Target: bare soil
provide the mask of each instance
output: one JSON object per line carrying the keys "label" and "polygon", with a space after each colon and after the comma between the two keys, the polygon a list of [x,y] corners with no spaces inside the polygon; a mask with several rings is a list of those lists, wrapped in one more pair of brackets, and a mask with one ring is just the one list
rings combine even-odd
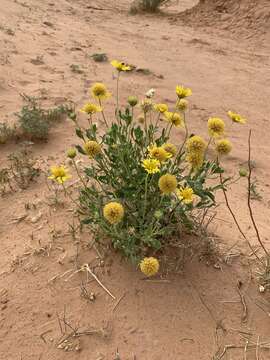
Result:
{"label": "bare soil", "polygon": [[[210,230],[218,239],[222,255],[215,263],[194,256],[188,260],[183,269],[177,266],[182,251],[175,250],[158,276],[147,281],[135,267],[110,250],[91,245],[91,235],[87,230],[72,232],[71,227],[77,224],[72,203],[62,194],[63,206],[52,206],[45,173],[50,165],[64,162],[66,149],[78,142],[71,121],[65,120],[54,127],[47,142],[32,145],[33,156],[39,159],[39,166],[45,171],[27,190],[7,193],[0,200],[0,360],[54,360],[69,359],[92,360],[112,359],[133,360],[152,360],[269,359],[270,301],[269,293],[259,292],[250,251],[236,229],[220,195],[221,205]],[[0,120],[12,123],[23,104],[20,93],[41,97],[43,106],[51,106],[72,99],[78,108],[88,99],[88,87],[95,81],[105,81],[112,92],[116,88],[110,63],[95,63],[91,57],[92,53],[106,53],[109,59],[122,59],[140,68],[149,69],[150,75],[132,72],[121,79],[121,101],[124,105],[127,94],[143,95],[149,88],[157,88],[156,99],[161,102],[173,103],[175,86],[179,83],[191,87],[193,91],[189,113],[191,131],[205,135],[208,116],[225,117],[228,109],[244,114],[249,121],[246,126],[228,126],[228,133],[234,145],[234,150],[224,163],[227,172],[233,176],[247,159],[247,131],[252,128],[252,156],[254,163],[254,177],[258,182],[257,188],[263,199],[253,201],[254,211],[264,244],[269,250],[269,212],[270,202],[269,176],[270,164],[269,137],[270,90],[268,30],[259,31],[260,24],[245,28],[244,33],[230,31],[230,26],[223,29],[214,22],[209,27],[187,13],[188,23],[175,14],[195,5],[195,1],[173,1],[165,6],[161,15],[129,16],[128,11],[129,1],[68,1],[0,0],[1,9],[0,16]],[[243,179],[234,185],[228,195],[244,230],[253,245],[258,245],[249,219],[246,203],[247,180]],[[0,167],[6,166],[8,154],[19,148],[19,143],[1,145]],[[86,271],[76,272],[86,262],[114,297],[115,301]],[[79,74],[71,71],[70,64],[78,64],[83,72]],[[106,111],[113,116],[113,100],[109,100]],[[176,130],[173,138],[176,144],[184,135]],[[71,336],[61,341],[75,330],[78,337]],[[263,18],[268,9],[261,7]],[[210,11],[208,25],[213,16]]]}

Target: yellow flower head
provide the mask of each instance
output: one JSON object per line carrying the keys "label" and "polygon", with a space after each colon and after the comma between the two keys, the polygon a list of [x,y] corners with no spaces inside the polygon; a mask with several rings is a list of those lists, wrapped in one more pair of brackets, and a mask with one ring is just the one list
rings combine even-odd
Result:
{"label": "yellow flower head", "polygon": [[221,139],[216,142],[216,150],[218,154],[222,155],[226,155],[230,153],[232,149],[232,145],[230,141],[227,139]]}
{"label": "yellow flower head", "polygon": [[88,103],[84,105],[80,111],[87,114],[92,115],[95,113],[103,111],[101,110],[103,109],[99,106],[92,103]]}
{"label": "yellow flower head", "polygon": [[93,96],[96,98],[100,100],[109,98],[111,95],[108,91],[106,87],[103,83],[94,83],[90,90]]}
{"label": "yellow flower head", "polygon": [[101,153],[101,145],[99,144],[95,141],[87,141],[84,145],[84,149],[86,153],[90,158],[94,158],[97,155]]}
{"label": "yellow flower head", "polygon": [[177,149],[175,145],[170,143],[166,143],[162,145],[163,149],[170,154],[172,155],[170,156],[175,156],[177,152]]}
{"label": "yellow flower head", "polygon": [[175,126],[178,127],[182,127],[184,125],[184,121],[182,117],[179,113],[173,112],[168,112],[168,111],[164,113],[166,120],[171,123]]}
{"label": "yellow flower head", "polygon": [[178,86],[180,85],[176,86],[176,93],[179,99],[182,99],[192,95],[192,90],[190,88],[186,88],[182,86]]}
{"label": "yellow flower head", "polygon": [[185,111],[187,109],[188,105],[188,100],[184,99],[179,99],[176,105],[176,108],[181,111]]}
{"label": "yellow flower head", "polygon": [[190,164],[192,169],[195,170],[199,169],[203,164],[204,158],[204,154],[201,152],[191,152],[187,154],[186,159],[189,164]]}
{"label": "yellow flower head", "polygon": [[221,136],[224,134],[225,128],[225,124],[223,120],[222,119],[213,117],[214,118],[209,118],[208,123],[208,131],[210,135],[210,136],[217,137]]}
{"label": "yellow flower head", "polygon": [[158,147],[155,145],[153,145],[148,147],[148,151],[151,158],[154,158],[160,161],[160,162],[164,162],[165,161],[172,156],[169,152],[168,152],[162,147]]}
{"label": "yellow flower head", "polygon": [[159,112],[160,113],[164,113],[168,111],[168,106],[165,104],[159,103],[161,104],[155,104],[154,107],[155,111]]}
{"label": "yellow flower head", "polygon": [[204,152],[207,146],[207,145],[204,139],[196,134],[188,139],[186,143],[186,147],[188,152]]}
{"label": "yellow flower head", "polygon": [[184,187],[186,188],[181,188],[176,190],[176,194],[179,200],[186,204],[189,204],[193,202],[194,197],[194,193],[192,188],[190,187]]}
{"label": "yellow flower head", "polygon": [[130,71],[131,69],[131,67],[127,65],[123,62],[120,62],[116,60],[112,60],[114,61],[111,61],[111,65],[119,71],[119,72],[124,71]]}
{"label": "yellow flower head", "polygon": [[104,206],[103,211],[104,218],[111,224],[116,224],[120,222],[123,218],[124,216],[124,209],[122,205],[120,203],[116,202],[112,202],[108,203]]}
{"label": "yellow flower head", "polygon": [[140,263],[140,269],[144,275],[149,276],[149,277],[155,275],[159,270],[159,262],[156,258],[152,257],[145,257]]}
{"label": "yellow flower head", "polygon": [[52,166],[50,170],[51,174],[52,175],[47,178],[57,181],[59,184],[63,184],[66,181],[71,178],[71,177],[68,172],[68,168],[67,170],[64,166]]}
{"label": "yellow flower head", "polygon": [[231,119],[234,122],[244,124],[246,123],[246,119],[244,118],[239,114],[235,113],[231,111],[228,111],[228,115]]}
{"label": "yellow flower head", "polygon": [[175,191],[177,187],[177,180],[175,176],[170,174],[166,174],[162,176],[161,176],[158,183],[159,188],[163,194],[169,194]]}
{"label": "yellow flower head", "polygon": [[142,167],[146,170],[148,174],[152,174],[160,172],[160,161],[156,159],[153,159],[149,158],[151,159],[146,159],[142,161]]}

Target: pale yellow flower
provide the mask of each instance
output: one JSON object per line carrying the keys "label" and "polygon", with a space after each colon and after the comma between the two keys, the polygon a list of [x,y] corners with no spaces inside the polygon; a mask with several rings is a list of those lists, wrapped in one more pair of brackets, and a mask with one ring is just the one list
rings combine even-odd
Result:
{"label": "pale yellow flower", "polygon": [[175,191],[177,187],[177,180],[175,176],[167,173],[159,178],[158,184],[159,188],[163,194],[169,194]]}
{"label": "pale yellow flower", "polygon": [[218,154],[222,155],[226,155],[230,153],[232,149],[232,145],[230,141],[227,139],[221,139],[216,142],[216,150]]}
{"label": "pale yellow flower", "polygon": [[149,277],[154,275],[158,272],[159,268],[159,262],[156,258],[152,257],[145,257],[140,263],[140,268],[143,274],[144,274]]}
{"label": "pale yellow flower", "polygon": [[109,98],[111,95],[108,91],[106,85],[102,83],[94,83],[91,88],[90,90],[93,96],[98,99],[100,100]]}
{"label": "pale yellow flower", "polygon": [[103,214],[106,220],[111,224],[113,224],[113,225],[118,223],[123,219],[124,215],[124,209],[123,207],[120,203],[116,202],[109,202],[111,203],[106,204],[103,209]]}
{"label": "pale yellow flower", "polygon": [[213,117],[214,118],[209,118],[208,123],[208,129],[209,135],[215,137],[219,137],[223,135],[225,131],[225,124],[223,120],[219,118]]}

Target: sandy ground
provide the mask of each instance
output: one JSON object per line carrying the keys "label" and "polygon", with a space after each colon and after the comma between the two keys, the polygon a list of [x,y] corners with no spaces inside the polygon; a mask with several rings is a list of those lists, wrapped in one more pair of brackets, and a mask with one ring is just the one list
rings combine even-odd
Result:
{"label": "sandy ground", "polygon": [[[218,237],[222,247],[230,258],[230,264],[221,263],[218,269],[194,258],[181,272],[172,271],[150,281],[144,280],[141,274],[118,255],[106,252],[106,256],[88,245],[92,235],[86,232],[72,236],[69,225],[73,223],[72,206],[65,198],[64,207],[55,209],[47,205],[49,192],[43,175],[28,190],[6,195],[0,201],[0,360],[50,360],[73,359],[87,360],[118,359],[157,360],[161,359],[198,360],[220,359],[233,360],[270,359],[270,350],[256,347],[256,343],[269,343],[269,319],[270,309],[269,294],[259,294],[258,286],[250,267],[249,251],[236,230],[222,203],[211,229]],[[228,172],[233,175],[247,158],[247,144],[248,128],[253,129],[252,154],[255,165],[254,173],[262,201],[252,201],[264,244],[269,248],[269,177],[270,163],[269,140],[270,86],[269,59],[270,51],[267,42],[244,38],[226,31],[188,26],[176,21],[172,13],[194,5],[195,1],[175,1],[164,10],[168,15],[152,16],[131,16],[127,15],[128,1],[118,0],[114,4],[103,0],[91,1],[16,1],[0,0],[1,9],[0,18],[0,121],[12,122],[22,105],[21,93],[42,97],[44,106],[58,104],[69,98],[80,107],[87,98],[87,92],[92,81],[105,81],[113,92],[115,84],[110,63],[95,63],[90,56],[94,53],[105,52],[110,59],[122,59],[139,67],[151,69],[152,75],[133,73],[123,77],[121,91],[123,103],[127,94],[143,95],[148,88],[157,88],[157,100],[173,103],[175,84],[181,83],[192,88],[193,92],[189,114],[191,127],[194,132],[206,135],[206,123],[209,116],[225,116],[227,110],[232,109],[246,116],[249,121],[247,126],[228,126],[228,132],[234,144],[234,151],[224,164]],[[43,169],[64,159],[65,150],[76,143],[72,125],[68,119],[52,130],[48,143],[33,145],[33,155],[39,159]],[[245,179],[230,191],[231,202],[248,237],[255,245],[256,239],[247,215]],[[74,273],[75,266],[90,262],[91,268],[114,295],[115,301],[86,273]],[[82,335],[65,342],[66,350],[58,347],[61,332],[68,334],[78,327]],[[7,155],[18,148],[17,144],[1,145],[0,164],[5,166]],[[82,296],[82,281],[88,291],[97,295],[93,303]],[[84,74],[76,74],[70,71],[70,64],[79,64]],[[182,133],[175,131],[174,138],[175,143],[183,137]],[[221,354],[225,345],[236,346]],[[113,104],[109,101],[107,111],[112,114]],[[26,214],[22,221],[15,220]]]}

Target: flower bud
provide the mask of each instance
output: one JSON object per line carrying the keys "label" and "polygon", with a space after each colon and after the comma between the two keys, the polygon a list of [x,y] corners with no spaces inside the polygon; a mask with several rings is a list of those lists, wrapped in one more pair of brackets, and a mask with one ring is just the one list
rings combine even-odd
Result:
{"label": "flower bud", "polygon": [[76,157],[77,153],[76,149],[74,148],[70,148],[67,152],[67,157],[71,159],[74,159]]}
{"label": "flower bud", "polygon": [[136,96],[129,96],[127,102],[128,100],[128,104],[132,107],[136,106],[138,104],[138,100]]}

